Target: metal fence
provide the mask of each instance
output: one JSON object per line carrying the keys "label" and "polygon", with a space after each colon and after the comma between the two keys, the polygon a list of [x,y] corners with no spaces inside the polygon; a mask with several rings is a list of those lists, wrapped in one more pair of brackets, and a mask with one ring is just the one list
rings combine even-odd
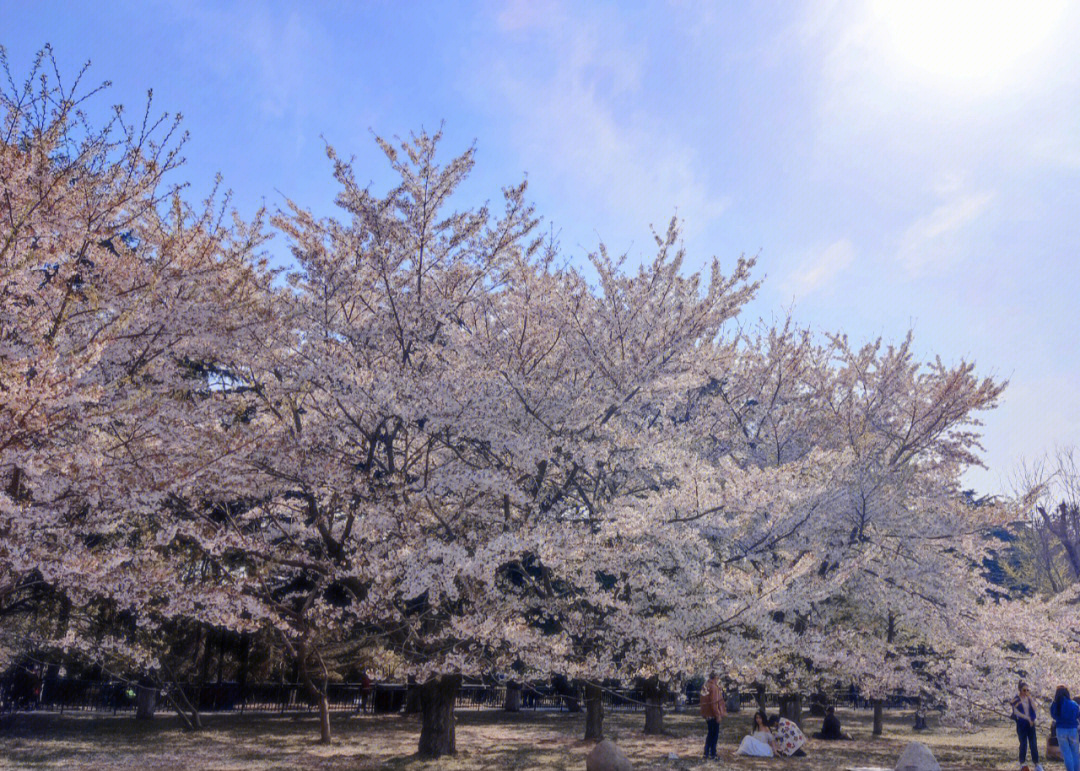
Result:
{"label": "metal fence", "polygon": [[[0,709],[102,712],[118,713],[136,710],[139,685],[129,681],[68,678],[49,678],[28,688],[0,688]],[[233,681],[207,684],[168,684],[159,690],[158,706],[163,708],[169,691],[181,690],[186,701],[203,712],[257,712],[261,713],[311,711],[317,706],[304,687],[295,683],[257,683],[241,686]],[[330,710],[340,712],[391,714],[404,711],[411,687],[403,683],[380,683],[365,686],[358,683],[328,683],[327,699]],[[551,686],[523,684],[518,707],[523,710],[575,711],[583,707],[583,696],[575,689],[557,689]],[[506,685],[465,682],[457,691],[455,709],[502,709],[506,703]],[[633,690],[609,690],[603,692],[604,708],[614,711],[633,711],[641,708],[641,696]]]}
{"label": "metal fence", "polygon": [[[30,688],[0,687],[0,710],[31,710],[105,712],[117,713],[135,710],[140,686],[129,681],[50,677]],[[203,712],[252,712],[265,713],[304,712],[316,709],[316,705],[302,686],[296,683],[252,683],[243,687],[234,682],[200,684],[169,684],[159,691],[158,706],[164,709],[168,690],[182,689],[185,700]],[[365,685],[358,683],[331,683],[326,687],[329,709],[336,712],[391,714],[403,711],[409,700],[410,685],[379,682]],[[523,710],[576,711],[584,707],[583,693],[578,688],[524,683],[520,686],[519,708]],[[458,689],[455,709],[502,709],[506,703],[507,685],[467,681]],[[644,695],[637,689],[604,687],[601,694],[605,710],[612,712],[635,712],[644,709]],[[843,688],[803,697],[804,706],[809,708],[814,700],[867,709],[873,704],[853,689]],[[768,708],[778,708],[782,697],[779,693],[741,690],[737,694],[737,702],[742,709],[756,709],[760,697]],[[667,694],[663,700],[665,707],[696,709],[698,689],[692,686]],[[913,706],[913,699],[897,695],[884,700],[884,707],[895,708]]]}

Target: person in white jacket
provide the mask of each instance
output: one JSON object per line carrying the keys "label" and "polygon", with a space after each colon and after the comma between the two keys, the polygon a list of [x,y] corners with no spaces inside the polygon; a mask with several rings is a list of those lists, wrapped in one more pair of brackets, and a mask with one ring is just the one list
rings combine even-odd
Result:
{"label": "person in white jacket", "polygon": [[767,714],[759,710],[754,716],[753,720],[752,733],[743,738],[737,751],[738,754],[756,757],[773,757],[776,753],[776,742],[772,732],[769,727]]}

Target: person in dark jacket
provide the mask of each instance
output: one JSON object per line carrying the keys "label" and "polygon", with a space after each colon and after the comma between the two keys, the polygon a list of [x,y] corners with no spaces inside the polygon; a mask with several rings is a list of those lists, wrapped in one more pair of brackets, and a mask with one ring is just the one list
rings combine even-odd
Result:
{"label": "person in dark jacket", "polygon": [[850,740],[851,737],[841,731],[841,724],[835,713],[833,705],[826,708],[826,714],[823,721],[822,730],[814,734],[813,738],[825,740]]}
{"label": "person in dark jacket", "polygon": [[1012,717],[1015,721],[1019,743],[1019,761],[1022,767],[1026,762],[1028,749],[1030,747],[1032,762],[1036,764],[1036,771],[1043,771],[1039,762],[1038,743],[1035,724],[1036,720],[1036,709],[1027,684],[1021,680],[1018,686],[1018,694],[1011,700]]}
{"label": "person in dark jacket", "polygon": [[1066,771],[1080,771],[1080,746],[1078,746],[1078,723],[1080,723],[1080,705],[1075,701],[1071,699],[1069,690],[1062,684],[1056,690],[1054,700],[1050,708],[1051,717],[1056,721],[1056,731]]}

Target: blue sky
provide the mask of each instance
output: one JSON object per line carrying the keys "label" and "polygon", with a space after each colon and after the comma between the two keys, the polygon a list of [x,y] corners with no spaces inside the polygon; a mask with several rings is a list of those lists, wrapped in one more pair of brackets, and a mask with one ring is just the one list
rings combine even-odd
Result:
{"label": "blue sky", "polygon": [[702,266],[714,254],[730,265],[740,253],[759,253],[765,287],[748,312],[769,319],[793,308],[798,321],[820,331],[844,330],[856,339],[900,339],[912,325],[921,354],[977,361],[982,372],[1012,381],[1001,408],[986,417],[987,471],[970,471],[967,481],[984,493],[1005,490],[1020,458],[1080,442],[1080,267],[1080,46],[1080,4],[997,0],[731,3],[435,2],[305,3],[0,2],[0,37],[17,77],[25,73],[36,50],[49,41],[66,73],[92,59],[91,80],[112,80],[107,99],[137,111],[151,86],[159,109],[182,112],[191,135],[183,177],[203,196],[219,171],[242,212],[289,198],[327,214],[335,192],[323,140],[357,159],[357,173],[379,185],[389,180],[373,138],[444,125],[447,155],[476,143],[478,166],[462,195],[474,201],[498,198],[500,188],[528,174],[531,197],[569,255],[580,259],[599,242],[637,261],[649,251],[649,224],[662,228],[674,212],[684,220],[690,267]]}

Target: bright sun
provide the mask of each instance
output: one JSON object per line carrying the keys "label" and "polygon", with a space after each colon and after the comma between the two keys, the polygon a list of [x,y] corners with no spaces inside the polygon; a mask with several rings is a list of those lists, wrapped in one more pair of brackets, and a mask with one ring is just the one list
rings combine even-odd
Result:
{"label": "bright sun", "polygon": [[884,44],[903,67],[915,75],[939,85],[992,89],[1024,74],[1043,58],[1041,49],[1052,35],[1066,7],[1066,0],[875,0],[870,7],[874,25],[882,34]]}

